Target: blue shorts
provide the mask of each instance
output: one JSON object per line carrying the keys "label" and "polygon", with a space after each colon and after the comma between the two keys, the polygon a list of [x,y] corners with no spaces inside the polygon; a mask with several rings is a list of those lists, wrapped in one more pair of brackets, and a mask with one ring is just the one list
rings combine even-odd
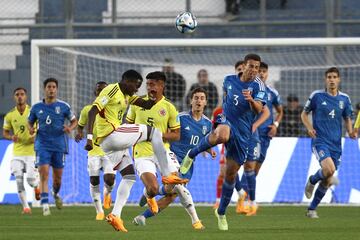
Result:
{"label": "blue shorts", "polygon": [[35,161],[36,166],[46,165],[47,164],[53,167],[54,168],[64,168],[65,164],[65,154],[62,152],[57,152],[45,150],[41,150],[36,152],[36,163]]}
{"label": "blue shorts", "polygon": [[320,163],[325,159],[329,157],[332,159],[337,170],[340,163],[341,152],[337,152],[331,151],[327,145],[325,144],[315,144],[317,145],[312,145],[312,150],[314,154],[319,162]]}
{"label": "blue shorts", "polygon": [[229,140],[225,145],[226,150],[225,154],[226,158],[230,158],[232,159],[240,165],[243,165],[246,159],[247,154],[248,144],[243,138],[243,134],[240,133],[237,128],[233,127],[231,123],[227,120],[225,115],[221,114],[218,114],[216,118],[214,123],[214,127],[220,124],[228,125],[230,128],[230,136]]}
{"label": "blue shorts", "polygon": [[258,161],[260,160],[261,150],[261,144],[257,133],[253,133],[250,139],[248,144],[248,148],[246,160],[249,161]]}

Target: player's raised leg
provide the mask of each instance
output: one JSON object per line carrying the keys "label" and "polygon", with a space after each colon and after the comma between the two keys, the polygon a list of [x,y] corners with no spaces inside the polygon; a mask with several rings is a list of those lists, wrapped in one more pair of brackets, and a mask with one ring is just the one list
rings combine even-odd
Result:
{"label": "player's raised leg", "polygon": [[127,150],[123,150],[125,151],[120,151],[108,154],[109,159],[113,162],[118,162],[120,158],[122,160],[118,164],[118,169],[122,176],[122,180],[121,180],[117,190],[117,194],[113,209],[111,213],[106,216],[106,219],[110,225],[111,224],[116,231],[128,232],[128,231],[125,227],[123,221],[121,217],[122,210],[125,205],[130,194],[130,191],[136,179],[135,177],[135,173],[131,158]]}

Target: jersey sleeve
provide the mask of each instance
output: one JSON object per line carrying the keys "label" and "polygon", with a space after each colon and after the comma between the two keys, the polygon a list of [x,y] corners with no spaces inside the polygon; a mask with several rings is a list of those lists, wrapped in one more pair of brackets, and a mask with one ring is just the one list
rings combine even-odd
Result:
{"label": "jersey sleeve", "polygon": [[169,114],[169,119],[168,126],[171,130],[175,130],[180,128],[180,122],[179,115],[176,109],[173,105],[170,105]]}
{"label": "jersey sleeve", "polygon": [[315,105],[314,103],[316,100],[316,94],[314,93],[312,93],[309,98],[305,104],[304,109],[305,112],[308,113],[314,110],[315,109]]}
{"label": "jersey sleeve", "polygon": [[128,111],[126,117],[127,122],[132,123],[136,122],[135,121],[136,114],[135,112],[135,108],[137,108],[133,105],[134,106],[130,106]]}
{"label": "jersey sleeve", "polygon": [[265,86],[261,81],[262,80],[256,80],[253,82],[255,82],[252,93],[252,96],[255,101],[259,101],[264,105],[265,105],[267,100],[267,96]]}
{"label": "jersey sleeve", "polygon": [[353,116],[353,110],[349,96],[348,98],[347,96],[346,101],[343,113],[343,117],[344,119],[347,118],[352,118]]}
{"label": "jersey sleeve", "polygon": [[130,96],[129,99],[129,104],[132,104],[140,97],[136,95],[132,95],[134,96]]}
{"label": "jersey sleeve", "polygon": [[114,94],[112,94],[114,91],[114,87],[113,85],[109,85],[103,89],[99,95],[95,100],[93,103],[93,106],[96,106],[98,109],[100,113],[110,101]]}
{"label": "jersey sleeve", "polygon": [[276,91],[272,91],[273,97],[273,103],[271,103],[275,106],[281,106],[283,104],[282,101],[280,94]]}
{"label": "jersey sleeve", "polygon": [[75,115],[72,111],[70,105],[67,105],[67,109],[65,113],[65,116],[68,120],[73,121],[71,120],[75,119]]}
{"label": "jersey sleeve", "polygon": [[360,128],[360,112],[359,110],[354,126],[354,128]]}
{"label": "jersey sleeve", "polygon": [[33,106],[30,111],[30,113],[28,117],[28,121],[33,124],[34,123],[36,122],[37,118],[35,111],[35,109]]}
{"label": "jersey sleeve", "polygon": [[11,130],[12,128],[11,122],[11,118],[9,114],[6,114],[5,119],[4,117],[3,129],[7,130]]}
{"label": "jersey sleeve", "polygon": [[88,112],[86,107],[85,107],[81,110],[80,115],[80,117],[78,123],[79,126],[83,127],[87,124],[88,118]]}

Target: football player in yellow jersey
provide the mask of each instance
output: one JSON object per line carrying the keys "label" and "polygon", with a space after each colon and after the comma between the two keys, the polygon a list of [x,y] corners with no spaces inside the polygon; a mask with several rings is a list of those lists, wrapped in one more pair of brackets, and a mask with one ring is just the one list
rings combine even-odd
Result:
{"label": "football player in yellow jersey", "polygon": [[[114,171],[110,161],[108,158],[99,146],[94,145],[93,149],[88,152],[88,171],[90,178],[90,193],[97,213],[96,220],[104,220],[105,217],[103,209],[101,205],[100,186],[100,170],[102,169],[104,172],[104,208],[109,209],[111,205],[111,193],[114,186],[115,179],[115,175],[116,171]],[[75,137],[76,142],[79,142],[83,137],[83,129],[88,121],[88,113],[92,105],[86,105],[81,111],[77,129],[77,133]],[[95,96],[97,97],[103,89],[107,86],[106,82],[101,81],[96,83],[96,86],[94,92]],[[96,135],[94,130],[94,138]],[[98,119],[99,115],[95,118]],[[96,120],[95,123],[96,126]]]}
{"label": "football player in yellow jersey", "polygon": [[[163,210],[178,196],[182,205],[190,216],[195,230],[201,230],[205,228],[202,224],[197,215],[191,193],[182,184],[178,184],[173,187],[173,190],[163,186],[159,189],[156,176],[156,170],[158,167],[158,161],[154,155],[151,145],[147,141],[139,144],[135,145],[134,152],[135,159],[134,159],[137,172],[145,186],[144,192],[149,208],[145,213],[134,218],[133,223],[136,225],[145,225],[145,218],[155,215],[158,211]],[[152,122],[154,127],[162,130],[167,152],[169,164],[172,172],[178,172],[180,166],[174,153],[170,150],[170,146],[169,142],[180,141],[180,124],[179,115],[174,105],[163,96],[166,78],[163,72],[151,72],[146,77],[147,81],[146,86],[148,92],[148,96],[153,96],[156,100],[156,104],[149,111],[132,105],[126,117],[127,122],[136,123]],[[206,94],[203,89],[201,93],[203,95],[202,104],[202,112],[206,104]],[[159,207],[154,197],[156,194],[167,195],[158,201]],[[144,201],[140,206],[146,205]],[[169,191],[176,194],[168,194]],[[183,178],[189,179],[188,176]],[[202,115],[201,111],[200,120]]]}
{"label": "football player in yellow jersey", "polygon": [[[147,98],[155,99],[156,104],[149,110],[136,106],[131,106],[128,112],[126,119],[128,123],[143,124],[147,124],[160,130],[162,133],[170,169],[171,172],[178,172],[179,165],[173,152],[170,151],[169,141],[176,141],[180,139],[180,123],[177,110],[173,104],[163,96],[166,77],[163,72],[156,71],[149,73],[146,77],[146,85],[148,94]],[[157,214],[158,210],[158,206],[154,197],[159,193],[159,187],[156,176],[157,169],[159,164],[157,159],[154,155],[154,151],[151,143],[146,141],[139,143],[134,146],[134,156],[135,168],[145,187],[144,192],[149,208],[153,214]]]}
{"label": "football player in yellow jersey", "polygon": [[11,162],[11,173],[15,176],[17,185],[18,195],[23,208],[23,214],[31,214],[31,210],[27,201],[24,183],[24,171],[27,175],[27,181],[30,186],[34,188],[35,192],[35,196],[37,200],[40,200],[40,190],[38,186],[39,182],[39,175],[35,165],[34,135],[30,135],[27,126],[27,118],[30,111],[30,107],[27,103],[27,92],[25,88],[18,87],[14,91],[14,99],[17,105],[11,111],[7,113],[4,119],[3,132],[4,138],[14,141],[13,150],[13,158]]}
{"label": "football player in yellow jersey", "polygon": [[134,95],[142,83],[142,77],[136,70],[128,70],[123,73],[122,78],[119,83],[110,84],[100,92],[88,114],[88,127],[87,142],[85,149],[89,151],[93,148],[93,126],[97,113],[100,117],[96,123],[96,134],[95,145],[100,145],[103,150],[110,160],[116,170],[120,171],[122,178],[117,191],[117,195],[112,213],[106,216],[106,220],[118,231],[128,232],[121,219],[121,211],[127,200],[131,189],[135,181],[135,173],[129,153],[128,148],[142,141],[151,141],[155,153],[158,158],[163,177],[163,182],[168,183],[182,183],[187,182],[182,179],[174,175],[172,175],[168,165],[166,151],[163,144],[161,131],[150,126],[139,124],[122,124],[122,118],[129,104],[139,106],[149,110],[156,102],[150,99],[145,100]]}

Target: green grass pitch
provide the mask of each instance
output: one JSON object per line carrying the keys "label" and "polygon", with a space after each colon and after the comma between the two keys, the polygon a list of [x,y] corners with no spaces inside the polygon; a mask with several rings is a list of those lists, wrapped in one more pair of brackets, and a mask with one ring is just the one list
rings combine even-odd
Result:
{"label": "green grass pitch", "polygon": [[261,206],[256,217],[248,217],[237,215],[233,207],[228,207],[227,218],[229,226],[229,231],[218,231],[217,222],[211,207],[197,207],[198,213],[206,227],[205,231],[196,231],[192,229],[190,219],[182,207],[170,207],[155,217],[147,220],[147,225],[143,227],[135,226],[131,223],[132,219],[144,209],[137,207],[125,207],[122,215],[129,233],[116,232],[104,221],[95,221],[95,211],[93,207],[87,206],[67,206],[60,210],[51,207],[52,216],[43,218],[41,208],[34,208],[32,215],[21,215],[21,206],[0,205],[0,239],[28,239],[45,240],[60,239],[64,240],[77,239],[104,239],[108,240],[117,239],[158,240],[165,239],[169,240],[182,239],[186,240],[193,239],[199,240],[204,239],[218,239],[222,240],[251,239],[277,240],[282,239],[308,239],[313,240],[322,239],[326,240],[333,239],[360,239],[360,207],[327,207],[320,206],[318,210],[319,219],[309,219],[304,216],[306,206]]}

